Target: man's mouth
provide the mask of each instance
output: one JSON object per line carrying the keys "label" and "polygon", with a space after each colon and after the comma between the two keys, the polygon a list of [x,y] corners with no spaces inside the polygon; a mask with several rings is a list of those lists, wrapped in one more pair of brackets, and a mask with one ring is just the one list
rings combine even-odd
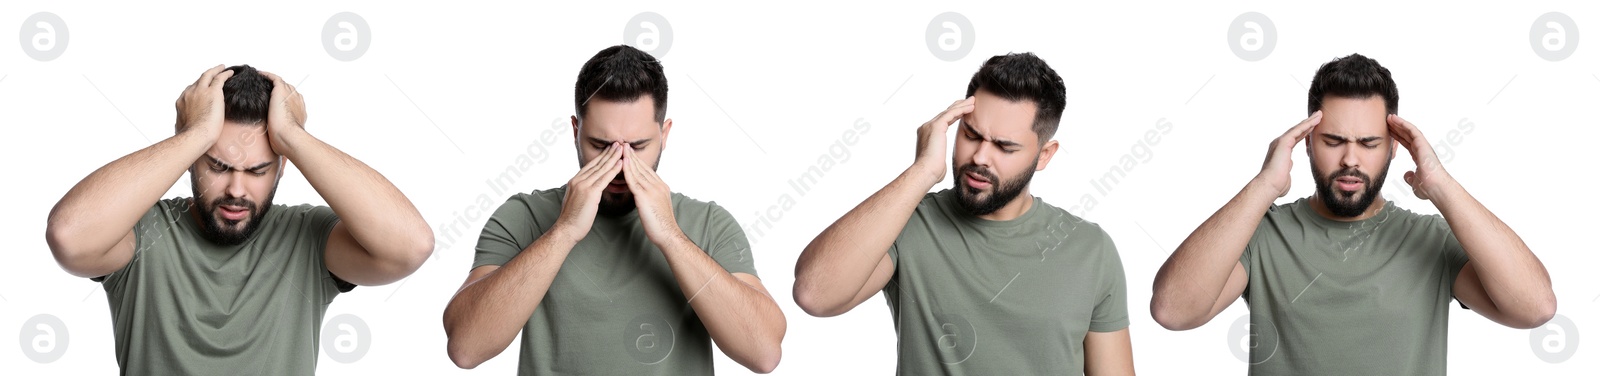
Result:
{"label": "man's mouth", "polygon": [[249,207],[230,205],[220,205],[216,208],[222,218],[231,221],[240,221],[248,218],[250,211]]}
{"label": "man's mouth", "polygon": [[1341,191],[1348,192],[1355,192],[1360,190],[1365,183],[1363,179],[1353,176],[1342,176],[1334,179],[1336,187]]}
{"label": "man's mouth", "polygon": [[962,175],[966,181],[966,185],[974,189],[981,190],[989,188],[992,183],[990,179],[983,175],[973,172],[967,172]]}

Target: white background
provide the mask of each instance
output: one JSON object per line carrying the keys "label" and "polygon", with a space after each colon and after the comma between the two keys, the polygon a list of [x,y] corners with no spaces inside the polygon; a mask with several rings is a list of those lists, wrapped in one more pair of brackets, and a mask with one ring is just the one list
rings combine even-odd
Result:
{"label": "white background", "polygon": [[[497,205],[510,195],[485,185],[524,154],[539,161],[530,173],[514,180],[516,192],[559,186],[577,170],[569,127],[573,83],[580,65],[601,48],[621,43],[629,18],[650,10],[670,21],[671,47],[662,55],[671,85],[669,115],[677,124],[659,171],[675,191],[726,206],[750,231],[760,275],[789,319],[783,359],[775,374],[888,374],[894,370],[895,337],[885,303],[878,297],[839,317],[823,319],[804,315],[790,297],[794,261],[809,239],[910,164],[916,127],[963,94],[967,80],[983,60],[998,53],[1033,51],[1051,64],[1066,80],[1069,101],[1058,136],[1064,153],[1034,179],[1033,193],[1105,227],[1116,241],[1126,270],[1136,366],[1144,374],[1238,374],[1247,368],[1229,349],[1228,329],[1247,310],[1237,303],[1200,329],[1176,333],[1158,327],[1147,312],[1151,280],[1171,250],[1258,171],[1268,141],[1305,117],[1306,86],[1318,64],[1356,51],[1392,69],[1401,91],[1401,112],[1439,146],[1452,148],[1446,168],[1529,244],[1551,273],[1560,310],[1576,328],[1518,330],[1501,327],[1467,310],[1451,310],[1449,368],[1459,374],[1596,374],[1600,339],[1585,340],[1572,358],[1556,364],[1539,359],[1537,341],[1551,335],[1553,351],[1577,344],[1575,333],[1600,333],[1600,285],[1594,257],[1593,144],[1600,125],[1591,114],[1600,97],[1600,11],[1593,2],[1504,2],[1491,7],[1350,1],[1294,4],[1251,2],[1198,5],[1187,2],[957,3],[893,6],[854,1],[773,6],[587,2],[512,5],[471,1],[402,6],[383,2],[85,2],[5,1],[0,10],[0,173],[9,203],[0,233],[7,242],[0,266],[0,369],[7,374],[110,374],[116,367],[108,306],[99,284],[65,274],[51,258],[43,236],[48,210],[69,188],[95,168],[172,134],[173,100],[201,71],[213,65],[247,63],[284,76],[306,95],[311,133],[378,169],[410,197],[436,231],[459,225],[464,234],[449,242],[437,231],[438,251],[413,277],[392,285],[360,288],[335,300],[327,315],[354,314],[372,328],[367,355],[347,365],[322,354],[322,374],[461,373],[446,357],[440,314],[469,271],[476,234],[487,217],[474,209],[481,194]],[[1540,59],[1529,42],[1535,18],[1554,10],[1572,17],[1583,34],[1575,53],[1560,62]],[[12,35],[35,12],[54,12],[70,28],[64,52],[51,62],[31,59]],[[322,47],[322,27],[332,14],[357,12],[370,25],[368,52],[352,62],[335,61]],[[1269,57],[1251,63],[1229,49],[1228,24],[1244,12],[1260,12],[1273,20],[1277,41]],[[934,57],[924,39],[932,17],[949,10],[971,19],[970,54],[952,63]],[[42,313],[63,321],[65,353],[52,363],[37,363],[23,354],[37,330],[22,323]],[[1413,164],[1400,153],[1384,194],[1413,211],[1437,213],[1430,203],[1412,198],[1399,175]],[[324,203],[295,170],[283,177],[277,203]],[[821,158],[836,163],[803,197],[788,186]],[[1310,195],[1312,184],[1303,152],[1296,151],[1293,191],[1282,202]],[[516,345],[480,367],[478,374],[510,374],[518,362]],[[1091,184],[1127,156],[1138,162],[1104,194]],[[1160,120],[1173,125],[1158,143],[1137,146]],[[871,126],[855,145],[840,139],[859,120]],[[721,374],[748,373],[718,353]],[[1474,125],[1451,144],[1444,135],[1465,121]],[[189,196],[186,177],[167,196]],[[554,143],[539,139],[555,123]],[[798,205],[777,205],[787,193]]]}

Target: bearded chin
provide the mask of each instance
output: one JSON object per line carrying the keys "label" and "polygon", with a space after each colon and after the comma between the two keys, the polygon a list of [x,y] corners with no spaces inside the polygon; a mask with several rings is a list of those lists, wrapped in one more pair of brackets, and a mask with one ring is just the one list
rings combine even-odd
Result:
{"label": "bearded chin", "polygon": [[1031,181],[1037,162],[1035,162],[1034,166],[1026,169],[1022,175],[1008,181],[1001,181],[997,179],[991,185],[993,191],[985,197],[982,191],[966,185],[965,180],[960,178],[962,171],[958,170],[955,181],[955,188],[958,197],[957,204],[967,213],[976,216],[992,214],[1010,203],[1018,197]]}
{"label": "bearded chin", "polygon": [[1391,161],[1385,163],[1384,167],[1375,177],[1370,178],[1358,197],[1347,197],[1344,192],[1335,192],[1331,181],[1335,177],[1325,174],[1313,166],[1313,172],[1317,190],[1317,194],[1330,213],[1337,217],[1346,218],[1358,217],[1367,211],[1381,193],[1382,187],[1385,181]]}
{"label": "bearded chin", "polygon": [[597,214],[608,217],[616,217],[628,214],[634,210],[636,206],[632,192],[626,192],[613,194],[608,192],[602,194],[601,199],[597,207]]}
{"label": "bearded chin", "polygon": [[199,217],[200,227],[200,235],[209,242],[224,246],[232,246],[241,244],[250,239],[259,228],[266,214],[272,206],[277,186],[276,179],[271,190],[264,201],[259,204],[243,200],[250,211],[251,215],[243,221],[243,228],[234,228],[240,221],[231,221],[220,218],[216,215],[217,205],[225,198],[207,199],[201,196],[199,181],[191,170],[191,179],[192,193],[190,210],[196,210]]}

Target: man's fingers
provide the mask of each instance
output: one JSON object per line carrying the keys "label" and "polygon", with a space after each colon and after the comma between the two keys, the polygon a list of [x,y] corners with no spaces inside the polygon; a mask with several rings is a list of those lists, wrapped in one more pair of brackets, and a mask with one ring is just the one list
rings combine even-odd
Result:
{"label": "man's fingers", "polygon": [[[648,164],[646,164],[644,160],[639,157],[638,151],[629,147],[626,156],[630,163],[629,169],[633,170],[634,175],[642,186],[649,186],[655,182],[660,181]],[[629,178],[630,183],[636,179]]]}
{"label": "man's fingers", "polygon": [[1412,124],[1395,114],[1392,114],[1387,117],[1387,121],[1390,127],[1391,135],[1398,139],[1405,146],[1409,149],[1419,140],[1423,138],[1419,130]]}
{"label": "man's fingers", "polygon": [[1286,132],[1285,136],[1293,137],[1297,142],[1304,139],[1309,136],[1312,130],[1317,125],[1319,125],[1322,118],[1322,113],[1320,110],[1315,112],[1310,116],[1299,123]]}
{"label": "man's fingers", "polygon": [[594,181],[592,184],[602,187],[609,183],[623,168],[623,159],[625,151],[628,146],[620,142],[613,142],[610,152],[604,158],[603,162],[598,169],[599,174],[593,177]]}
{"label": "man's fingers", "polygon": [[629,187],[631,191],[639,184],[639,180],[636,166],[631,147],[625,145],[622,154],[622,172],[625,182]]}
{"label": "man's fingers", "polygon": [[974,101],[973,96],[954,102],[943,111],[928,122],[945,124],[949,124],[951,120],[946,120],[951,112],[956,111],[960,108],[966,106],[970,107]]}
{"label": "man's fingers", "polygon": [[224,70],[214,75],[210,82],[210,87],[220,91],[225,84],[228,79],[234,75],[234,71],[230,70]]}
{"label": "man's fingers", "polygon": [[220,64],[207,70],[200,75],[192,86],[209,86],[215,76],[221,72],[226,68],[224,65]]}
{"label": "man's fingers", "polygon": [[972,113],[975,107],[972,103],[968,103],[963,105],[951,108],[942,115],[937,124],[941,126],[948,127],[965,115]]}
{"label": "man's fingers", "polygon": [[625,163],[623,159],[623,154],[627,146],[620,143],[616,143],[615,149],[611,156],[607,159],[607,163],[603,166],[602,183],[608,184],[620,173],[625,172]]}
{"label": "man's fingers", "polygon": [[598,156],[582,168],[581,168],[574,181],[587,184],[598,171],[607,169],[607,163],[614,163],[614,157],[618,146],[614,141]]}
{"label": "man's fingers", "polygon": [[273,98],[273,102],[278,102],[293,92],[293,88],[284,82],[280,76],[269,72],[261,71],[257,71],[262,75],[270,79],[274,86],[271,92],[271,97]]}
{"label": "man's fingers", "polygon": [[578,173],[574,175],[572,182],[581,182],[586,180],[585,178],[595,170],[603,161],[608,153],[613,149],[609,145],[600,155],[584,164],[580,169]]}

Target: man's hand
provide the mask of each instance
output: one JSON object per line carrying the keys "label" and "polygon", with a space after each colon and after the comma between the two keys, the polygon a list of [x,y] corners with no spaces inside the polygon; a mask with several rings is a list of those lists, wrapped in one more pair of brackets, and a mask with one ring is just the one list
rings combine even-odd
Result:
{"label": "man's hand", "polygon": [[1255,179],[1260,182],[1267,185],[1272,191],[1277,193],[1278,197],[1282,197],[1288,193],[1291,184],[1292,154],[1294,147],[1308,137],[1316,125],[1320,124],[1322,117],[1322,111],[1317,111],[1307,118],[1290,129],[1285,133],[1271,142],[1261,171]]}
{"label": "man's hand", "polygon": [[918,128],[918,135],[915,158],[913,166],[928,174],[935,181],[942,180],[946,171],[947,158],[948,130],[953,123],[973,111],[975,101],[972,96],[955,102],[934,118]]}
{"label": "man's hand", "polygon": [[292,132],[303,132],[307,115],[302,95],[292,86],[283,81],[280,76],[264,71],[260,74],[271,79],[274,85],[271,93],[267,121],[267,129],[272,149],[282,155],[292,155],[291,143],[287,142],[287,135]]}
{"label": "man's hand", "polygon": [[677,224],[672,210],[671,195],[669,188],[646,162],[642,160],[632,148],[624,144],[622,169],[628,186],[633,195],[640,220],[647,236],[657,245],[683,235]]}
{"label": "man's hand", "polygon": [[586,165],[568,182],[562,205],[562,211],[551,231],[563,231],[574,241],[581,240],[589,232],[598,210],[598,205],[605,188],[623,168],[621,161],[624,146],[614,141],[606,150]]}
{"label": "man's hand", "polygon": [[1412,155],[1417,169],[1403,174],[1404,181],[1412,187],[1415,195],[1420,199],[1427,200],[1433,197],[1430,193],[1435,189],[1440,188],[1453,182],[1453,178],[1446,172],[1434,151],[1419,129],[1409,122],[1394,114],[1389,114],[1387,120],[1391,136]]}
{"label": "man's hand", "polygon": [[220,135],[225,116],[225,102],[222,88],[227,80],[234,74],[221,64],[207,70],[192,84],[185,88],[175,103],[177,118],[175,126],[178,133],[197,132],[213,143]]}

